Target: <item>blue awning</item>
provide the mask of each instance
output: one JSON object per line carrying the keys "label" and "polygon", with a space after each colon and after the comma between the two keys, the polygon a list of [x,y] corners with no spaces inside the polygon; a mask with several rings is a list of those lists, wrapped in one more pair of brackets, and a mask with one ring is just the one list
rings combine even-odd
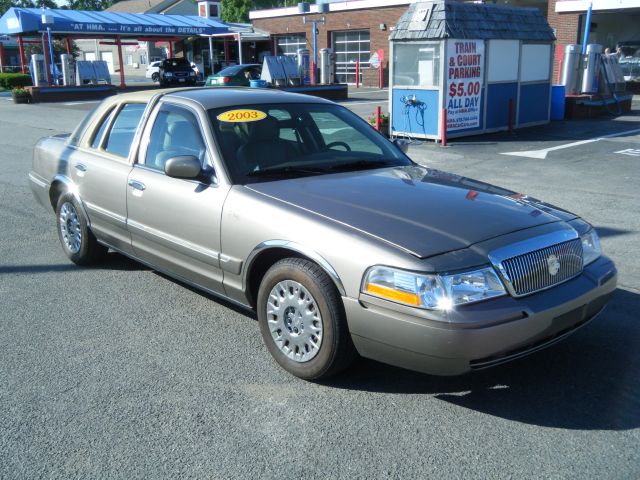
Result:
{"label": "blue awning", "polygon": [[218,34],[232,33],[239,30],[232,26],[216,20],[204,18],[198,16],[126,13],[67,10],[63,9],[11,8],[0,18],[0,34],[12,35],[23,34],[32,34],[38,32],[46,31],[46,26],[42,22],[43,12],[54,19],[51,28],[51,33],[63,33],[81,36],[98,35],[130,37],[145,36],[156,36],[160,37],[175,36],[211,35]]}

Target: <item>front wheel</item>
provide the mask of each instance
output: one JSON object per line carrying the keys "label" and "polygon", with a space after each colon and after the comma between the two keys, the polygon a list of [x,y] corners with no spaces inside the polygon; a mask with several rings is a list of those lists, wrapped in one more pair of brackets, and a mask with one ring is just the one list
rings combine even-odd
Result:
{"label": "front wheel", "polygon": [[329,276],[316,264],[307,260],[298,258],[289,258],[277,262],[267,271],[260,285],[257,302],[258,318],[263,339],[270,353],[283,368],[297,377],[308,380],[317,380],[329,377],[348,367],[356,356],[356,352],[350,337],[342,303],[338,291]]}
{"label": "front wheel", "polygon": [[151,78],[153,82],[158,82],[159,80],[159,74],[156,72],[152,74]]}
{"label": "front wheel", "polygon": [[71,193],[66,193],[61,195],[57,204],[56,212],[58,236],[64,252],[70,260],[78,265],[87,265],[95,263],[101,260],[106,256],[108,249],[98,243],[95,237],[88,227],[87,220],[84,216],[76,198]]}

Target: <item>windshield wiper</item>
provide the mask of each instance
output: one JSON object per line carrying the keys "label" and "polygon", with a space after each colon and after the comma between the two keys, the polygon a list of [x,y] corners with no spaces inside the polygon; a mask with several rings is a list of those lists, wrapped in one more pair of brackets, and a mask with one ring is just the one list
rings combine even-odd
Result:
{"label": "windshield wiper", "polygon": [[373,160],[370,159],[366,160],[360,160],[333,165],[327,169],[334,172],[339,171],[355,171],[360,170],[380,168],[397,166],[396,164],[392,163],[387,160]]}
{"label": "windshield wiper", "polygon": [[297,166],[285,166],[283,167],[276,167],[248,172],[245,176],[250,177],[272,177],[303,174],[304,175],[315,175],[328,172],[326,168],[317,168]]}

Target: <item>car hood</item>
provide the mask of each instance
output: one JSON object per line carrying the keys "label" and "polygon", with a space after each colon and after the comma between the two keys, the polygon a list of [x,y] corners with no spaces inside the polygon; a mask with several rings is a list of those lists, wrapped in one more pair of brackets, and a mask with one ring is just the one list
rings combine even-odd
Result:
{"label": "car hood", "polygon": [[468,247],[475,243],[516,231],[548,223],[571,220],[575,215],[522,194],[449,173],[417,166],[407,166],[291,179],[247,185],[247,188],[349,226],[422,258]]}

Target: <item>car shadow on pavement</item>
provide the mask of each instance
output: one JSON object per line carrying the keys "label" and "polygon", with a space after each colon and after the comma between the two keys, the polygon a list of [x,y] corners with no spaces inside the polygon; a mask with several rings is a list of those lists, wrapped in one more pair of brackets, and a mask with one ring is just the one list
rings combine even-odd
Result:
{"label": "car shadow on pavement", "polygon": [[591,323],[562,342],[545,350],[505,365],[456,377],[437,377],[404,370],[365,359],[359,360],[354,367],[341,376],[326,383],[327,387],[397,394],[430,394],[443,401],[490,415],[524,423],[555,428],[582,430],[626,430],[640,427],[640,323],[637,316],[640,311],[640,294],[619,289],[607,309]]}

